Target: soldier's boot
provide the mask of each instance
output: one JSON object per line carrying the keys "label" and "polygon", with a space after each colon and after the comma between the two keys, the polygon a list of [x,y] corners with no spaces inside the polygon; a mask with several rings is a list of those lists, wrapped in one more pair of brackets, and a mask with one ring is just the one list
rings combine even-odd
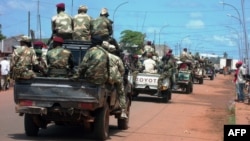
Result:
{"label": "soldier's boot", "polygon": [[123,119],[127,119],[128,117],[126,113],[126,110],[124,109],[122,109],[121,114],[121,118]]}

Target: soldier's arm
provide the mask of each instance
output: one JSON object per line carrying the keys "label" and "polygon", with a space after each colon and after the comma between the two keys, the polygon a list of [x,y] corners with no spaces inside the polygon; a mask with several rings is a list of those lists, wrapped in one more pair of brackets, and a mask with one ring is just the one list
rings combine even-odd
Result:
{"label": "soldier's arm", "polygon": [[109,24],[107,24],[109,32],[109,35],[112,35],[113,33],[112,21],[110,19],[108,23]]}
{"label": "soldier's arm", "polygon": [[118,66],[119,72],[122,74],[120,75],[124,75],[125,71],[124,65],[121,59],[117,57],[118,59]]}

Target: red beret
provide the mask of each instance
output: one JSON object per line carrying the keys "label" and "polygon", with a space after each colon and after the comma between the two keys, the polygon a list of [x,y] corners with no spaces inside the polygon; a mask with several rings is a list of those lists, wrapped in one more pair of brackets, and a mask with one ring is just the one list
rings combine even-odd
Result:
{"label": "red beret", "polygon": [[138,59],[139,58],[138,55],[134,55],[133,57]]}
{"label": "red beret", "polygon": [[64,42],[62,38],[57,36],[56,35],[53,39],[54,42],[63,43]]}
{"label": "red beret", "polygon": [[242,65],[244,63],[242,61],[238,61],[237,64]]}
{"label": "red beret", "polygon": [[166,53],[166,56],[171,56],[171,53],[167,52],[169,53]]}
{"label": "red beret", "polygon": [[35,46],[43,46],[45,44],[41,41],[36,41],[32,44]]}
{"label": "red beret", "polygon": [[58,8],[65,8],[65,4],[63,3],[59,3],[55,6]]}

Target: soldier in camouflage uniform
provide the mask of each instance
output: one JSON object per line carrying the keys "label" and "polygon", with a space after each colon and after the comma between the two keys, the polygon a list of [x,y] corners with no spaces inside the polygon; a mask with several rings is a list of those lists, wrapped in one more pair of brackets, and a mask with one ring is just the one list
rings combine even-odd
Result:
{"label": "soldier in camouflage uniform", "polygon": [[112,23],[114,22],[109,19],[108,20],[109,13],[108,15],[108,10],[106,8],[102,8],[101,13],[100,11],[100,16],[96,19],[91,22],[91,35],[97,35],[102,37],[102,39],[106,41],[109,40],[109,39],[113,33]]}
{"label": "soldier in camouflage uniform", "polygon": [[92,18],[93,17],[91,17],[87,14],[86,14],[88,9],[87,6],[80,6],[78,10],[78,14],[74,16],[73,21],[74,28],[73,37],[74,40],[78,40],[89,41],[90,39],[90,25]]}
{"label": "soldier in camouflage uniform", "polygon": [[56,5],[57,9],[57,15],[53,16],[52,19],[52,32],[54,36],[58,36],[64,39],[72,39],[73,25],[72,18],[68,14],[64,12],[65,10],[65,5],[64,3],[60,3]]}
{"label": "soldier in camouflage uniform", "polygon": [[103,41],[101,37],[99,36],[91,36],[91,40],[92,44],[90,48],[87,51],[83,59],[78,68],[78,73],[75,75],[74,75],[73,79],[84,78],[90,82],[96,84],[103,84],[107,82],[109,77],[108,54],[108,52],[101,46]]}
{"label": "soldier in camouflage uniform", "polygon": [[144,69],[144,68],[141,61],[139,59],[138,55],[134,54],[136,55],[131,56],[130,60],[131,58],[131,60],[129,64],[127,64],[128,68],[132,71],[133,80],[133,84],[135,85],[137,74],[143,71]]}
{"label": "soldier in camouflage uniform", "polygon": [[125,70],[124,65],[122,61],[119,57],[115,55],[116,49],[117,48],[113,45],[109,44],[109,43],[104,41],[104,42],[102,45],[103,48],[109,52],[108,54],[109,58],[109,72],[110,70],[109,82],[110,84],[115,85],[116,91],[117,89],[117,94],[119,95],[119,99],[121,110],[122,108],[121,118],[128,118],[126,112],[126,95],[124,89],[123,77],[125,73]]}
{"label": "soldier in camouflage uniform", "polygon": [[54,77],[70,77],[72,74],[74,66],[73,61],[73,57],[71,51],[68,50],[63,48],[62,47],[63,42],[64,42],[62,38],[60,37],[55,36],[53,39],[53,48],[47,52],[47,57],[48,71],[48,75]]}
{"label": "soldier in camouflage uniform", "polygon": [[[175,68],[176,68],[175,59],[174,59],[172,54],[168,52],[164,57],[163,55],[162,61],[161,61],[159,66],[158,71],[160,75],[159,79],[158,80],[158,91],[160,91],[160,90],[162,86],[163,80],[168,77],[170,78],[171,84],[171,89],[174,83],[173,77]],[[157,93],[159,94],[161,93]]]}
{"label": "soldier in camouflage uniform", "polygon": [[20,47],[15,49],[12,55],[10,66],[11,76],[14,79],[30,79],[36,77],[36,75],[33,69],[36,69],[40,71],[45,75],[46,75],[46,73],[44,69],[39,65],[35,51],[31,46],[31,39],[27,36],[22,36],[20,40]]}
{"label": "soldier in camouflage uniform", "polygon": [[[47,66],[48,68],[46,58],[47,51],[46,47],[47,48],[45,44],[41,41],[36,41],[33,43],[33,47],[36,53],[37,59],[38,61],[40,66],[41,66],[46,70],[47,70]],[[38,70],[34,70],[35,72],[39,72]]]}

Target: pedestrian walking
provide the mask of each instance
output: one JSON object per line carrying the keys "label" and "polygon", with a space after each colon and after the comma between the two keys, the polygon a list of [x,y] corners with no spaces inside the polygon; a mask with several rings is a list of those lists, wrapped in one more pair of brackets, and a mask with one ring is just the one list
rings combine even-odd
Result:
{"label": "pedestrian walking", "polygon": [[7,57],[4,57],[2,61],[0,62],[1,72],[1,90],[4,90],[2,91],[6,90],[7,85],[8,81],[8,79],[10,68],[10,63],[7,59]]}

